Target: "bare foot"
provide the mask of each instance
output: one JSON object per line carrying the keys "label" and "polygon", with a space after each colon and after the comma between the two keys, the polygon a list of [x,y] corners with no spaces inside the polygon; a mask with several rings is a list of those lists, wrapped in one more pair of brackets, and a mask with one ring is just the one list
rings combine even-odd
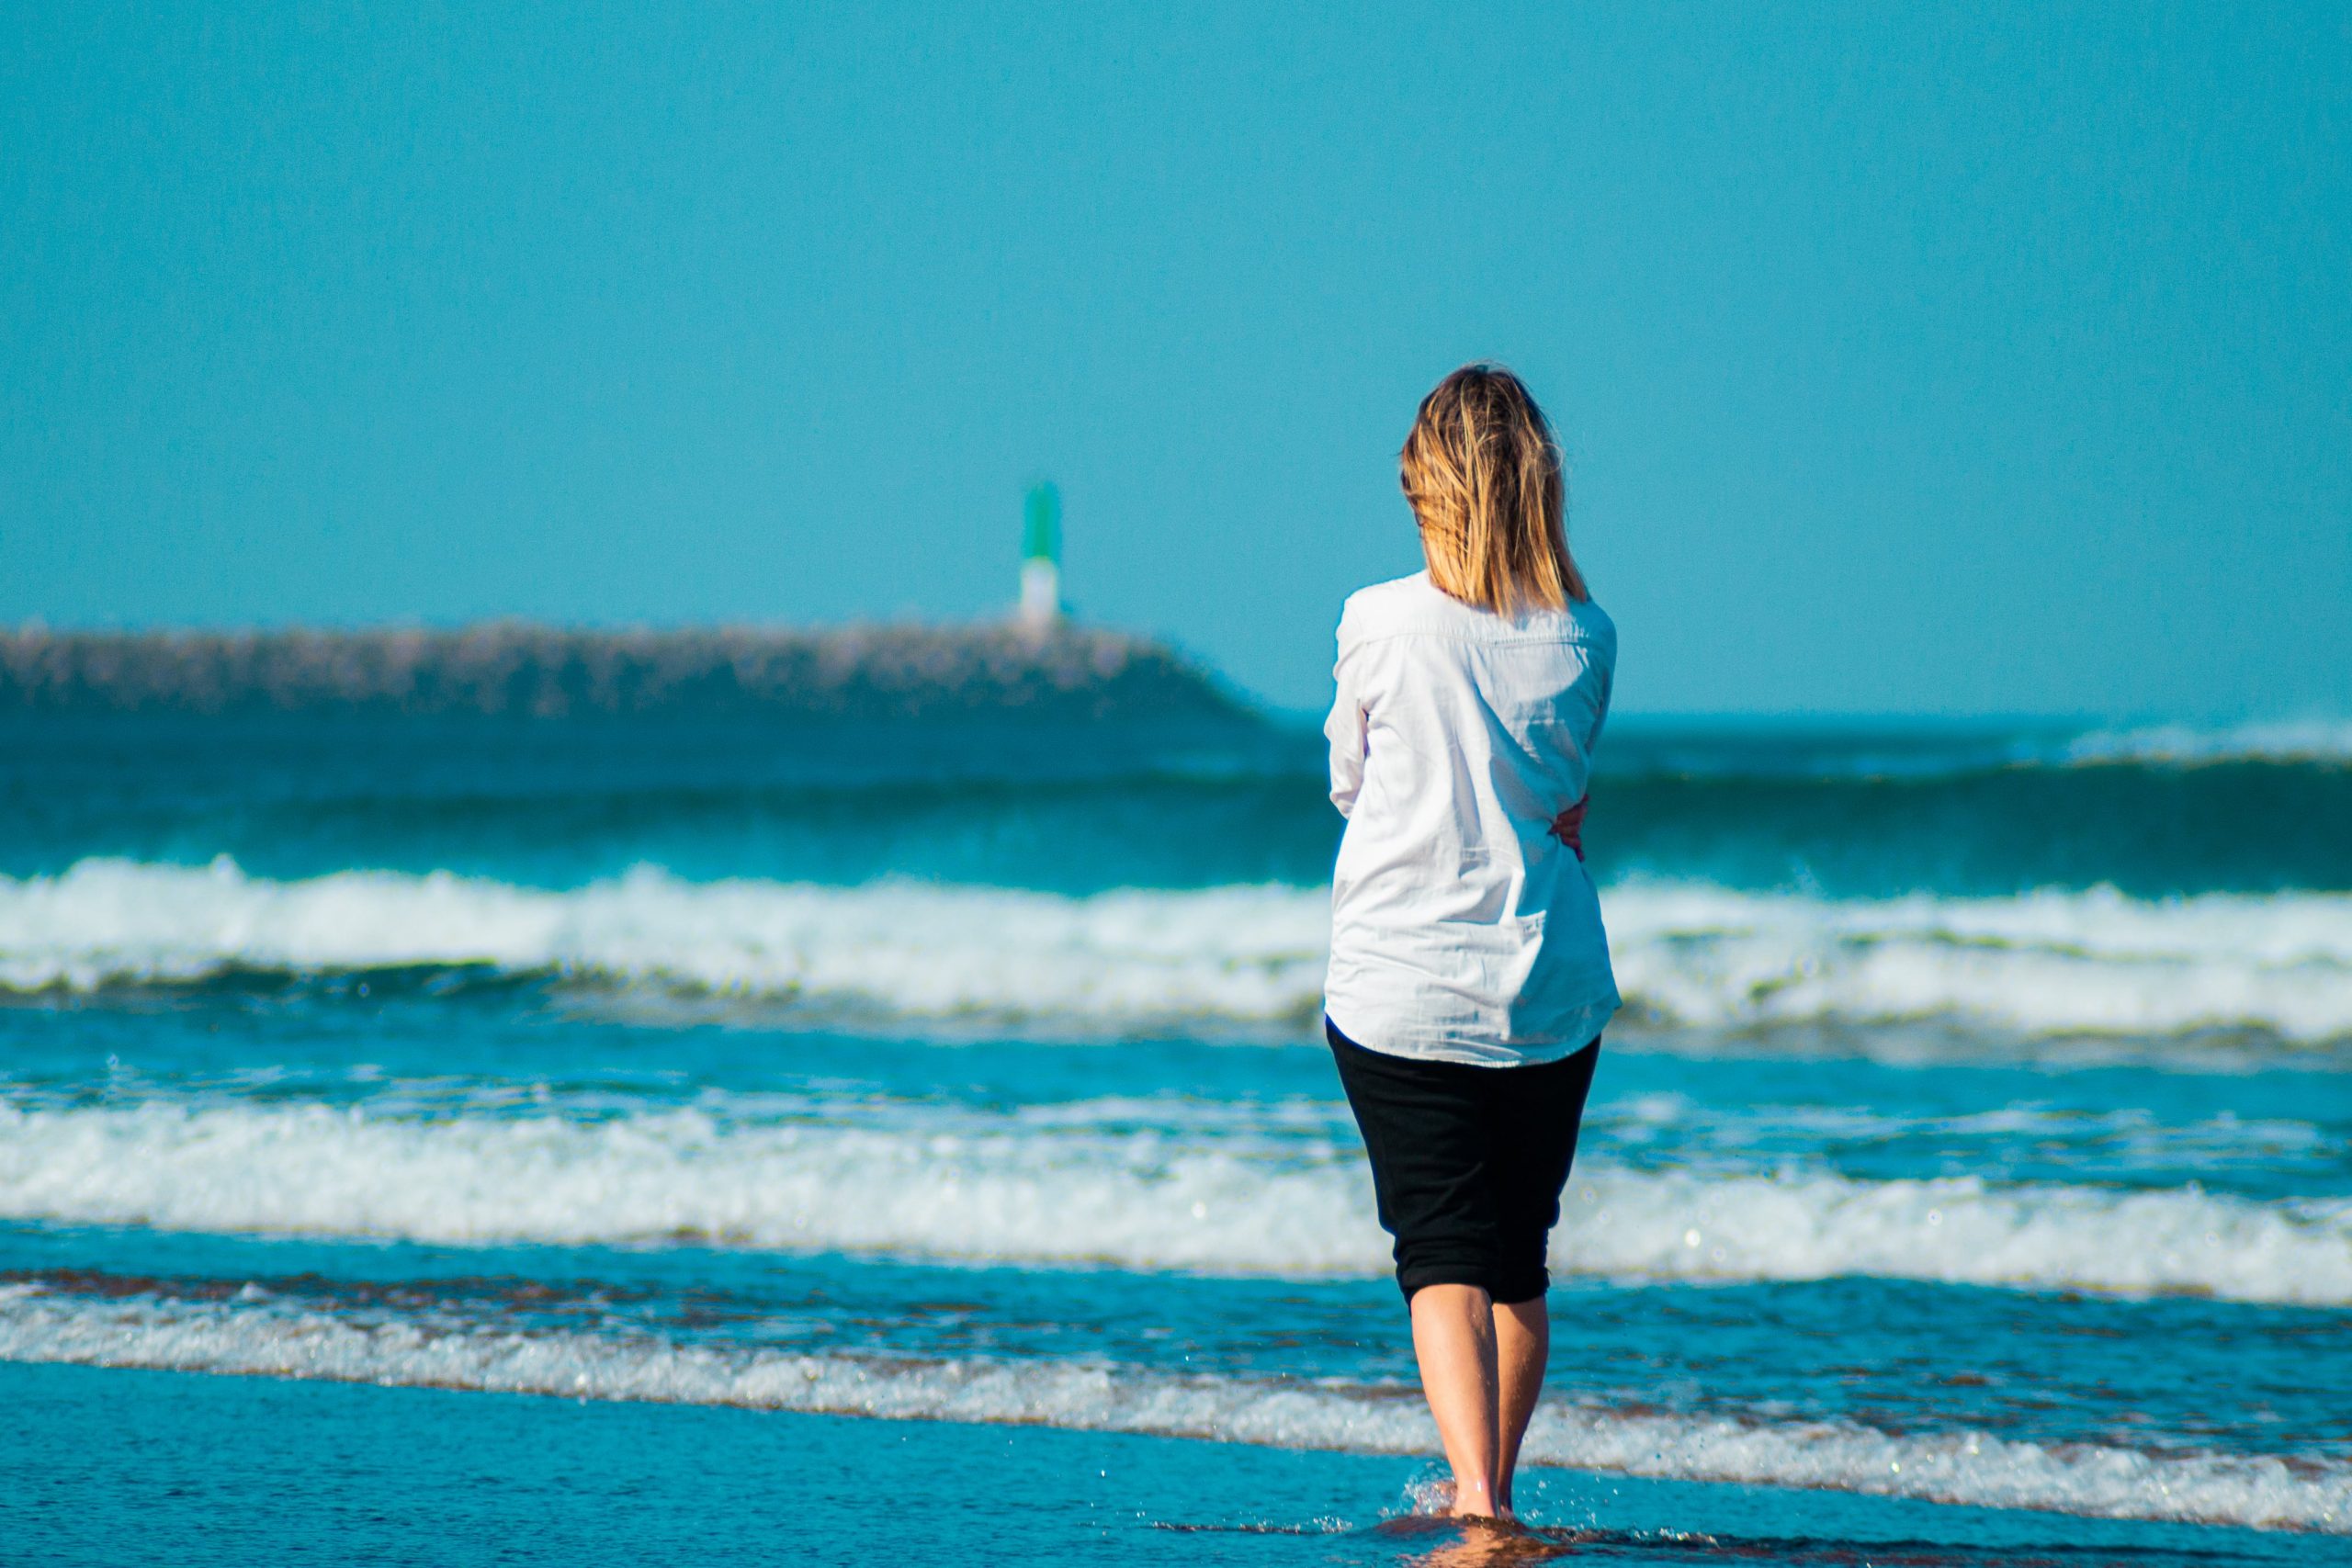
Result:
{"label": "bare foot", "polygon": [[1509,1509],[1496,1502],[1488,1486],[1480,1483],[1464,1488],[1457,1482],[1451,1490],[1446,1511],[1450,1517],[1498,1522],[1509,1518]]}
{"label": "bare foot", "polygon": [[1454,1517],[1453,1522],[1462,1527],[1460,1535],[1409,1561],[1414,1568],[1514,1568],[1517,1564],[1539,1562],[1574,1551],[1568,1543],[1548,1540],[1514,1523],[1488,1517]]}

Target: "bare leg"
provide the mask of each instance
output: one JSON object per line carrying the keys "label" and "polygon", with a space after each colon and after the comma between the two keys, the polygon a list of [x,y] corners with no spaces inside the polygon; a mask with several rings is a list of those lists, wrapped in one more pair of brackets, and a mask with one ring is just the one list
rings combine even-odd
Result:
{"label": "bare leg", "polygon": [[1550,1327],[1546,1296],[1538,1296],[1525,1303],[1493,1304],[1492,1312],[1498,1371],[1497,1502],[1504,1516],[1512,1510],[1512,1483],[1523,1436],[1541,1391],[1548,1359]]}
{"label": "bare leg", "polygon": [[1453,1515],[1498,1517],[1498,1382],[1495,1316],[1490,1297],[1483,1288],[1460,1284],[1433,1284],[1416,1291],[1409,1303],[1414,1341],[1424,1390],[1455,1480]]}

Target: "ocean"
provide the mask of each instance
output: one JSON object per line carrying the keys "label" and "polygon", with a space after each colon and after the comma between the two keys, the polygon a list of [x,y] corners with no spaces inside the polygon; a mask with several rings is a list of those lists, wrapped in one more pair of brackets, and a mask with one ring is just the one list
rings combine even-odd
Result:
{"label": "ocean", "polygon": [[[1445,1557],[1454,1532],[1414,1514],[1440,1473],[1359,1146],[1317,1029],[1335,816],[1311,722],[978,709],[936,714],[129,712],[0,711],[0,1556],[38,1562],[527,1560],[1393,1562]],[[1544,1546],[1603,1561],[2217,1563],[2352,1561],[2352,725],[2123,728],[1666,723],[1624,717],[1603,740],[1586,835],[1623,990],[1554,1249],[1556,1351],[1521,1495]]]}

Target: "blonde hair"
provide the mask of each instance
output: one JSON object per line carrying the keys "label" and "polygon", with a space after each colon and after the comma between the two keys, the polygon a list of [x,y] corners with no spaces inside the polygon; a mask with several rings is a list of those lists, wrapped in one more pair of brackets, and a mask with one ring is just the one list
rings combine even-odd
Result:
{"label": "blonde hair", "polygon": [[1499,366],[1476,362],[1450,374],[1424,399],[1399,456],[1401,486],[1418,521],[1431,582],[1449,596],[1505,615],[1537,607],[1557,610],[1590,597],[1565,536],[1565,490],[1561,455],[1544,415],[1518,377]]}

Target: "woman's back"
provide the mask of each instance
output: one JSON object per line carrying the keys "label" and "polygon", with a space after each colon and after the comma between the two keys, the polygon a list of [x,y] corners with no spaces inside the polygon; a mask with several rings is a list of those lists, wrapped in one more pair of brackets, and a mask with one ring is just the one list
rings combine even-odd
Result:
{"label": "woman's back", "polygon": [[1453,1514],[1508,1517],[1520,1445],[1542,1386],[1549,1340],[1547,1247],[1616,993],[1596,896],[1580,860],[1582,807],[1592,750],[1607,711],[1617,641],[1566,544],[1564,467],[1548,423],[1515,375],[1476,363],[1448,375],[1422,401],[1397,460],[1428,570],[1351,596],[1339,628],[1338,699],[1328,725],[1333,802],[1350,818],[1336,867],[1325,1032],[1369,1158],[1380,1223],[1396,1239],[1396,1280],[1413,1316],[1415,1356],[1454,1479]]}
{"label": "woman's back", "polygon": [[1505,1066],[1556,1059],[1587,1044],[1618,1004],[1597,898],[1580,860],[1550,831],[1554,818],[1585,795],[1591,750],[1606,715],[1615,655],[1615,627],[1589,599],[1506,615],[1450,598],[1422,573],[1365,589],[1350,599],[1339,630],[1339,696],[1329,723],[1333,800],[1350,818],[1335,873],[1332,953],[1326,1009],[1341,1031],[1371,1049],[1430,1059]]}

